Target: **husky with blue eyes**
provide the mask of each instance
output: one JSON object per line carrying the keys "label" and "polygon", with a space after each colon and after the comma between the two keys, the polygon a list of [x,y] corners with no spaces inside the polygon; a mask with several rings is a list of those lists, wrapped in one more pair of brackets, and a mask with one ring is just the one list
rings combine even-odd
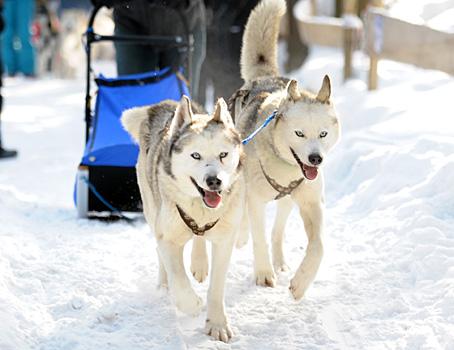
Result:
{"label": "husky with blue eyes", "polygon": [[[255,262],[255,278],[258,285],[274,287],[276,282],[276,273],[287,270],[282,248],[285,227],[288,216],[294,204],[298,207],[308,239],[308,244],[305,256],[290,282],[290,291],[295,299],[301,299],[315,277],[323,255],[322,233],[323,223],[323,193],[324,189],[322,169],[328,153],[340,138],[340,126],[334,106],[330,99],[331,90],[329,77],[325,76],[318,93],[314,94],[298,88],[297,81],[279,77],[277,61],[277,44],[280,19],[286,11],[285,0],[262,0],[251,13],[244,32],[241,59],[241,71],[245,84],[231,98],[230,107],[236,126],[242,137],[246,137],[262,126],[266,120],[270,122],[253,137],[245,147],[247,158],[245,165],[248,213],[244,220],[240,240],[245,243],[249,230],[252,234]],[[272,234],[272,261],[265,235],[265,205],[273,200],[277,200],[277,214]]]}
{"label": "husky with blue eyes", "polygon": [[137,177],[143,203],[145,217],[156,237],[160,267],[159,285],[168,287],[177,307],[187,314],[197,314],[202,307],[202,300],[194,291],[187,276],[183,262],[183,249],[188,240],[194,238],[191,270],[195,278],[201,282],[206,278],[208,270],[208,260],[205,250],[205,238],[212,242],[212,264],[210,286],[208,290],[206,332],[217,340],[227,341],[233,336],[225,313],[224,300],[225,279],[232,250],[244,210],[245,183],[242,175],[243,149],[239,135],[235,128],[226,104],[223,99],[218,100],[213,115],[208,115],[184,96],[179,103],[169,100],[147,107],[136,108],[125,112],[121,118],[125,128],[139,144],[140,150],[137,166]]}

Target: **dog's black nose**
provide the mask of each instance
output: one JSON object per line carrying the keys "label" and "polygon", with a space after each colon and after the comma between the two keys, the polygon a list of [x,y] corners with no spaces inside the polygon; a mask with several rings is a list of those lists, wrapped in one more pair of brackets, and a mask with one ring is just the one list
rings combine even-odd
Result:
{"label": "dog's black nose", "polygon": [[206,183],[209,188],[209,189],[214,191],[219,190],[220,187],[222,183],[222,180],[215,176],[210,176],[206,178]]}
{"label": "dog's black nose", "polygon": [[308,158],[310,163],[316,166],[321,164],[323,159],[319,154],[313,153],[314,154],[310,154]]}

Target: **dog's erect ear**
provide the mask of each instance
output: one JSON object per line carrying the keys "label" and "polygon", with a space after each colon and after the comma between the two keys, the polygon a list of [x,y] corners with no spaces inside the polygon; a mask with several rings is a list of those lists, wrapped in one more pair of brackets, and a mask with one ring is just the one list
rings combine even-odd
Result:
{"label": "dog's erect ear", "polygon": [[322,103],[329,103],[329,101],[331,93],[331,84],[328,75],[325,75],[324,79],[323,80],[322,86],[316,97],[316,100]]}
{"label": "dog's erect ear", "polygon": [[183,95],[173,117],[170,128],[170,133],[173,134],[183,126],[192,123],[193,114],[191,107],[191,103],[189,99],[186,95]]}
{"label": "dog's erect ear", "polygon": [[234,127],[234,123],[230,114],[228,110],[227,104],[223,98],[219,98],[216,103],[215,107],[215,111],[214,111],[212,120],[216,122],[220,122],[224,123],[227,127]]}
{"label": "dog's erect ear", "polygon": [[287,94],[287,98],[292,101],[296,101],[300,96],[299,90],[298,88],[298,84],[296,80],[290,80],[287,85],[286,88]]}

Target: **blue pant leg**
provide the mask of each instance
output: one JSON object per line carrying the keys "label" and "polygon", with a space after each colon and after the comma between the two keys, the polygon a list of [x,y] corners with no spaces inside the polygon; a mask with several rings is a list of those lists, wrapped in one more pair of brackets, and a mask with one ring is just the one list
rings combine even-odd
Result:
{"label": "blue pant leg", "polygon": [[8,74],[12,75],[16,74],[18,70],[17,57],[17,53],[14,49],[15,36],[16,28],[16,8],[17,0],[5,0],[4,2],[3,17],[5,21],[5,26],[4,30],[2,34],[2,56],[5,69]]}
{"label": "blue pant leg", "polygon": [[16,2],[17,10],[17,34],[20,39],[21,47],[18,53],[18,60],[19,70],[26,75],[35,75],[35,49],[32,42],[31,28],[35,13],[35,0],[21,0]]}

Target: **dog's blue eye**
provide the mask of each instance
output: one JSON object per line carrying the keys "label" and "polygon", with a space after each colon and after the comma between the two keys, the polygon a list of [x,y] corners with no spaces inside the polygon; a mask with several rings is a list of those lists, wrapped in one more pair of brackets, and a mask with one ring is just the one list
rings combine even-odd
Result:
{"label": "dog's blue eye", "polygon": [[304,133],[300,130],[296,130],[295,133],[298,137],[305,137]]}
{"label": "dog's blue eye", "polygon": [[322,138],[326,137],[328,133],[326,131],[322,131],[319,136],[321,138]]}
{"label": "dog's blue eye", "polygon": [[226,157],[227,157],[228,153],[229,152],[221,152],[219,156],[220,156],[220,159],[222,159]]}
{"label": "dog's blue eye", "polygon": [[195,152],[191,154],[191,157],[194,159],[199,160],[201,159],[201,155],[199,153]]}

